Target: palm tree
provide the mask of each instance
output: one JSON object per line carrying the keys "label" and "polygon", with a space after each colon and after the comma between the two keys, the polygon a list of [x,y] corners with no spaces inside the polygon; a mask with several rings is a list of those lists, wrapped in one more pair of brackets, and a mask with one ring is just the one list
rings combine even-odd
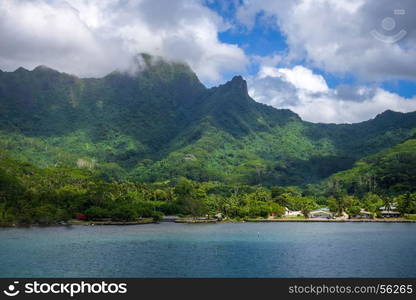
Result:
{"label": "palm tree", "polygon": [[337,209],[337,214],[338,216],[342,216],[344,211],[349,207],[350,201],[352,199],[348,198],[350,197],[345,195],[341,195],[337,197],[336,196],[335,201]]}
{"label": "palm tree", "polygon": [[385,199],[384,197],[383,203],[384,201],[383,205],[384,203],[384,210],[389,211],[391,211],[391,209],[393,202],[391,198],[390,197],[386,197]]}

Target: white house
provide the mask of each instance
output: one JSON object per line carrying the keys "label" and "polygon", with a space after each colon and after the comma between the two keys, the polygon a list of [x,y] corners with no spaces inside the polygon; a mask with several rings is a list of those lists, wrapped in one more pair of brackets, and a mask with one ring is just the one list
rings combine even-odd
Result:
{"label": "white house", "polygon": [[385,206],[378,208],[380,209],[380,213],[382,217],[387,218],[396,217],[400,217],[400,212],[397,211],[396,205],[395,203],[390,207],[385,207]]}
{"label": "white house", "polygon": [[382,210],[380,213],[383,218],[396,218],[401,216],[400,212],[391,210]]}
{"label": "white house", "polygon": [[326,219],[333,218],[333,213],[327,208],[322,208],[314,210],[309,213],[310,218],[321,218]]}
{"label": "white house", "polygon": [[371,219],[373,216],[374,215],[370,212],[363,209],[361,209],[359,214],[353,217],[360,219]]}
{"label": "white house", "polygon": [[302,215],[301,211],[295,211],[289,210],[286,206],[285,208],[285,212],[284,216],[286,217],[293,216],[302,216]]}

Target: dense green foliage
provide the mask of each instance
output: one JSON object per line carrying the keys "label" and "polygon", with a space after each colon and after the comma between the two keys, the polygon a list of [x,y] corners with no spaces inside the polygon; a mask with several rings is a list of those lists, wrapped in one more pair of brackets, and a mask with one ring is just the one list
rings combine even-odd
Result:
{"label": "dense green foliage", "polygon": [[[116,221],[129,221],[144,217],[151,217],[157,220],[164,214],[190,215],[194,217],[208,215],[212,217],[220,213],[225,217],[237,219],[242,218],[267,217],[271,215],[283,216],[285,207],[291,210],[301,211],[307,217],[310,211],[321,206],[327,206],[338,214],[345,212],[352,216],[359,215],[361,209],[367,210],[375,216],[379,215],[380,207],[397,206],[399,211],[404,214],[416,214],[416,193],[407,192],[407,187],[399,192],[394,188],[395,195],[389,194],[389,190],[376,189],[372,192],[349,195],[344,185],[348,183],[333,179],[351,171],[335,175],[319,186],[309,186],[305,188],[275,186],[270,189],[258,186],[236,185],[210,181],[201,183],[182,178],[177,181],[169,181],[161,183],[146,184],[130,182],[104,182],[94,170],[54,168],[41,169],[26,163],[21,163],[11,159],[3,153],[0,156],[0,225],[39,223],[37,224],[49,224],[67,220],[77,215],[85,215],[88,220],[110,219]],[[407,182],[403,181],[401,186],[406,187]],[[394,149],[400,149],[404,145],[399,145]],[[390,153],[394,150],[382,152]],[[389,176],[396,176],[392,172]]]}
{"label": "dense green foliage", "polygon": [[185,65],[178,63],[170,63],[144,55],[138,58],[139,67],[144,69],[136,74],[113,73],[101,79],[82,79],[40,66],[31,72],[21,68],[13,72],[0,72],[0,148],[9,152],[17,160],[29,162],[39,167],[56,167],[96,169],[106,181],[123,180],[143,182],[158,182],[183,177],[196,181],[219,181],[232,184],[301,185],[317,182],[336,172],[350,168],[356,160],[397,144],[416,132],[416,113],[404,114],[388,111],[369,121],[353,125],[314,124],[302,121],[296,114],[287,110],[279,110],[256,102],[248,96],[246,83],[239,75],[224,85],[208,89],[201,84],[195,74]]}
{"label": "dense green foliage", "polygon": [[375,193],[382,193],[388,195],[395,195],[410,192],[416,192],[416,139],[412,138],[393,147],[382,151],[374,155],[369,156],[355,163],[352,169],[338,173],[330,177],[326,182],[329,186],[337,186],[338,190],[343,190],[347,193],[357,196],[361,196],[368,192]]}
{"label": "dense green foliage", "polygon": [[271,214],[282,215],[285,210],[271,196],[271,191],[265,188],[246,186],[231,186],[217,182],[196,183],[183,178],[176,182],[170,182],[155,184],[146,184],[127,182],[120,183],[114,182],[110,183],[102,181],[92,171],[56,168],[50,169],[40,169],[29,164],[16,162],[2,152],[0,159],[0,224],[29,224],[34,223],[49,224],[70,219],[77,215],[85,215],[88,220],[107,219],[118,221],[128,221],[143,217],[151,217],[158,219],[164,214],[170,215],[175,214],[189,215],[194,217],[206,215],[214,216],[219,213],[231,217],[254,217],[261,216],[265,217]]}
{"label": "dense green foliage", "polygon": [[416,113],[405,114],[387,111],[371,120],[357,124],[316,124],[305,122],[290,110],[280,110],[256,102],[248,96],[246,83],[239,75],[226,84],[208,89],[201,84],[195,74],[185,65],[141,55],[137,60],[139,71],[134,74],[115,72],[98,79],[92,78],[82,79],[41,66],[31,71],[20,68],[14,72],[0,72],[0,223],[51,223],[81,214],[92,219],[132,220],[142,217],[160,218],[161,214],[179,214],[195,216],[221,214],[233,218],[281,215],[284,207],[301,211],[305,216],[314,208],[327,205],[335,212],[355,215],[363,208],[376,214],[381,204],[395,203],[403,213],[413,214],[416,182],[416,139]]}

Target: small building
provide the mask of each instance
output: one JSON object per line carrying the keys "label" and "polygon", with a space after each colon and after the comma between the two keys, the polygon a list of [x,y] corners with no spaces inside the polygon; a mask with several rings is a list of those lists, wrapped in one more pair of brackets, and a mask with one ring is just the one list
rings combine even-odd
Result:
{"label": "small building", "polygon": [[400,217],[401,213],[397,211],[389,210],[382,210],[380,213],[383,218],[395,218]]}
{"label": "small building", "polygon": [[345,212],[343,210],[343,212],[335,218],[338,220],[345,220],[349,219],[349,215]]}
{"label": "small building", "polygon": [[360,219],[371,219],[373,216],[374,215],[370,212],[363,209],[361,209],[359,214],[353,217]]}
{"label": "small building", "polygon": [[310,212],[309,215],[310,218],[315,218],[328,219],[333,218],[333,213],[327,208],[320,208],[322,209],[317,209]]}
{"label": "small building", "polygon": [[76,213],[74,216],[75,219],[81,221],[83,221],[87,219],[86,215],[81,213]]}
{"label": "small building", "polygon": [[214,215],[214,218],[218,220],[222,220],[223,218],[223,214],[222,213],[218,213]]}
{"label": "small building", "polygon": [[186,154],[183,158],[184,160],[193,161],[197,160],[198,159],[194,156],[196,155],[190,154]]}
{"label": "small building", "polygon": [[395,211],[397,210],[396,203],[393,204],[393,205],[389,207],[383,206],[378,209],[381,211]]}
{"label": "small building", "polygon": [[400,217],[401,213],[397,211],[397,203],[392,203],[392,205],[388,207],[387,206],[383,206],[379,208],[381,217],[386,218],[393,218]]}
{"label": "small building", "polygon": [[285,208],[285,212],[284,216],[286,217],[293,216],[291,217],[296,216],[302,216],[302,215],[301,211],[295,211],[289,210],[286,206]]}

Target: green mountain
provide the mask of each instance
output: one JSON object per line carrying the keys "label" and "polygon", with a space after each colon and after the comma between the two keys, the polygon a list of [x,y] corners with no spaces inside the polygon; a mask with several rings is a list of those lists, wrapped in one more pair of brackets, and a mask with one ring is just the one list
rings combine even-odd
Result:
{"label": "green mountain", "polygon": [[184,177],[197,181],[220,181],[228,183],[236,183],[272,185],[303,185],[320,181],[334,173],[351,168],[357,160],[398,144],[416,133],[416,113],[405,114],[387,111],[371,120],[357,124],[315,124],[303,121],[294,113],[288,110],[280,110],[254,101],[248,96],[246,83],[240,75],[219,87],[206,88],[188,66],[142,55],[142,71],[132,74],[114,72],[102,78],[79,78],[41,66],[31,71],[20,68],[14,72],[0,72],[0,149],[10,154],[13,159],[30,163],[41,168],[74,168],[94,170],[103,180],[114,181],[158,182]]}
{"label": "green mountain", "polygon": [[364,158],[355,163],[353,168],[332,175],[325,183],[330,186],[337,186],[349,194],[353,194],[360,197],[368,193],[380,193],[397,195],[403,193],[412,193],[416,192],[416,137],[413,137],[393,147],[383,150],[376,154]]}

